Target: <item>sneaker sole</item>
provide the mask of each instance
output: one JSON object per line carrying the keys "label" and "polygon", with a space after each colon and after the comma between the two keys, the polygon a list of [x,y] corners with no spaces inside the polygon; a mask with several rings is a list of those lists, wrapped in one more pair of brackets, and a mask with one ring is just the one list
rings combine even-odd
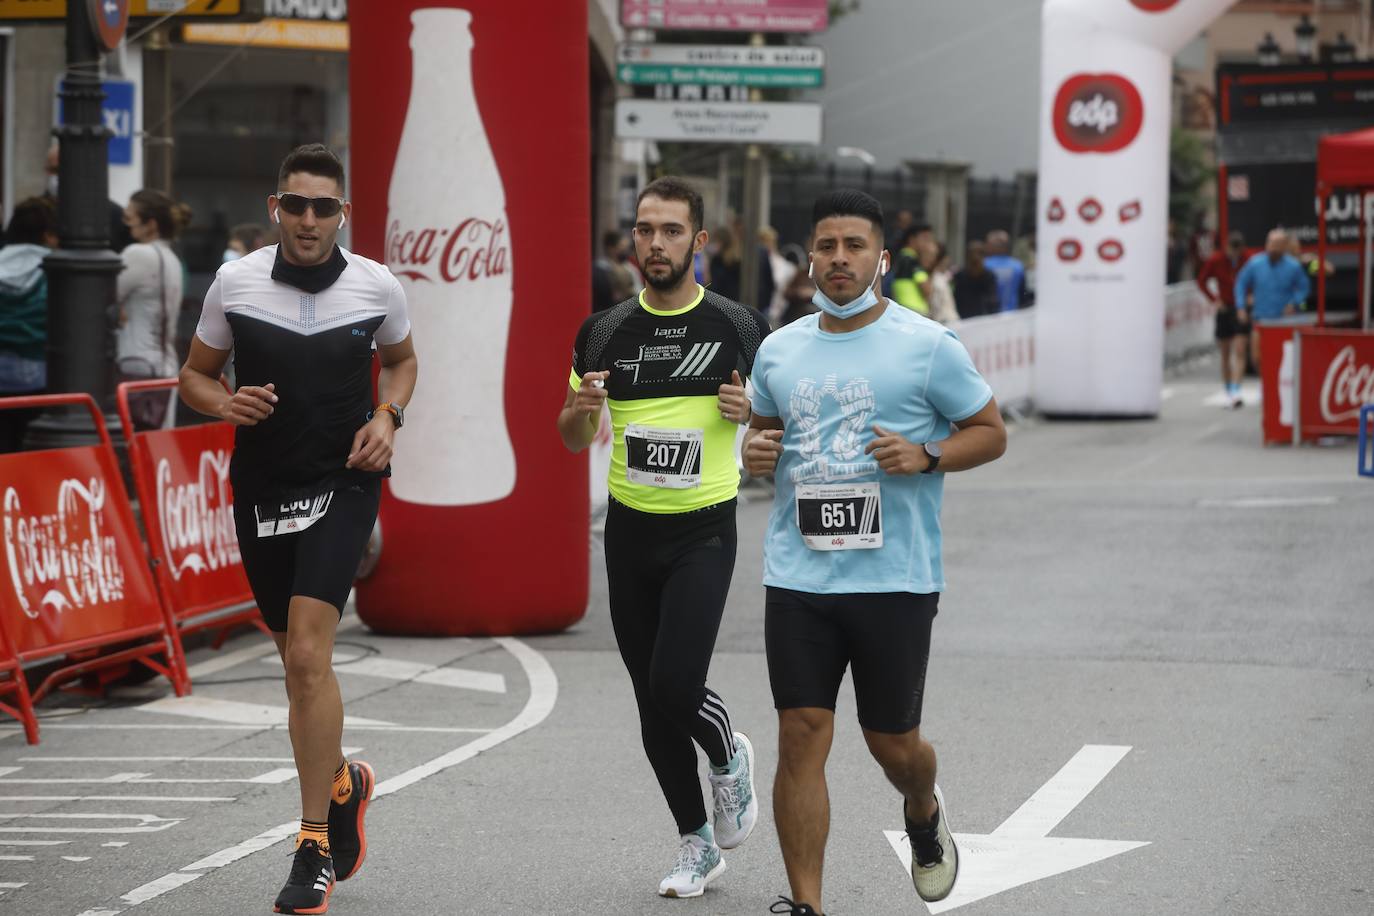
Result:
{"label": "sneaker sole", "polygon": [[352,867],[347,874],[334,876],[336,881],[346,880],[357,874],[363,863],[368,849],[365,832],[364,820],[367,809],[375,787],[375,773],[369,764],[361,761],[354,761],[362,775],[363,787],[363,796],[359,804],[357,816],[357,831],[359,838],[359,853]]}
{"label": "sneaker sole", "polygon": [[718,844],[721,849],[726,850],[737,848],[743,844],[749,837],[757,824],[757,807],[758,801],[755,793],[754,774],[754,768],[755,759],[752,744],[744,733],[736,731],[735,736],[736,740],[743,743],[748,749],[750,763],[749,776],[749,783],[750,795],[754,802],[756,814],[754,822],[749,825],[742,835],[728,843],[718,840]]}
{"label": "sneaker sole", "polygon": [[726,871],[726,862],[722,859],[703,879],[701,887],[696,891],[684,893],[680,893],[675,890],[660,891],[660,896],[675,899],[688,899],[702,896],[710,883]]}
{"label": "sneaker sole", "polygon": [[[927,897],[921,893],[919,886],[915,886],[919,897],[926,903],[937,903],[947,898],[952,892],[957,883],[960,866],[960,859],[957,845],[951,830],[949,834],[951,847],[954,851],[954,861],[955,865],[954,876],[949,887],[944,893],[937,896]],[[937,784],[933,790],[939,805],[941,817],[945,822],[948,829],[948,821],[944,798],[942,793]],[[912,883],[915,884],[914,874]]]}
{"label": "sneaker sole", "polygon": [[324,901],[319,907],[301,908],[284,908],[274,905],[273,912],[284,914],[300,914],[300,916],[313,916],[313,914],[323,914],[327,912],[330,898],[334,886],[332,883],[325,893]]}

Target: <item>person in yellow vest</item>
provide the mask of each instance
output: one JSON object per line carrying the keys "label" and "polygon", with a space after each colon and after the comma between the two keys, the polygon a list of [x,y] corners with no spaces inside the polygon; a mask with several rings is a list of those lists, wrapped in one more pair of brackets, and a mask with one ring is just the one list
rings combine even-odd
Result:
{"label": "person in yellow vest", "polygon": [[894,260],[894,279],[892,285],[892,298],[901,305],[928,318],[931,313],[930,303],[932,294],[931,271],[936,246],[931,228],[928,224],[917,224],[910,227],[904,232],[900,243],[901,247]]}

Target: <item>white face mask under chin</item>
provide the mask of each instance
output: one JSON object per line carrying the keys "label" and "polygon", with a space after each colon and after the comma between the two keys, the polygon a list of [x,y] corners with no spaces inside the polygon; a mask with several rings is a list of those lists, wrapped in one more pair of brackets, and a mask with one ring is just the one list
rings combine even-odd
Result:
{"label": "white face mask under chin", "polygon": [[[839,305],[822,292],[818,284],[812,302],[825,313],[842,320],[854,317],[865,312],[878,304],[879,298],[873,288],[879,279],[886,271],[885,256],[880,255],[875,273],[870,283],[860,295],[846,305]],[[808,273],[814,280],[814,261],[809,267]]]}

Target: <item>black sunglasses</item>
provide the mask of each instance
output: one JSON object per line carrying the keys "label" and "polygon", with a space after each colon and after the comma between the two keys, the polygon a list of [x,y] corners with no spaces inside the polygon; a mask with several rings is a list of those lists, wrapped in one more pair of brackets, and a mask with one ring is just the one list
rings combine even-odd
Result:
{"label": "black sunglasses", "polygon": [[335,197],[308,197],[300,194],[285,192],[277,195],[279,206],[287,213],[294,216],[303,216],[309,206],[313,210],[317,218],[323,219],[333,217],[341,211],[344,201]]}

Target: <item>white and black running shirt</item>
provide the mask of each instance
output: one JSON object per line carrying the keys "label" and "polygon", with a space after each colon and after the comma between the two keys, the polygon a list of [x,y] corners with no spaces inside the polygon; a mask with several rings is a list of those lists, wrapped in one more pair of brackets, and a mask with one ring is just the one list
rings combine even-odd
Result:
{"label": "white and black running shirt", "polygon": [[[230,476],[236,499],[270,499],[287,493],[329,489],[389,473],[348,470],[344,466],[357,430],[366,423],[372,407],[372,359],[375,343],[390,345],[402,342],[410,332],[405,296],[398,281],[383,264],[337,248],[333,268],[341,271],[333,282],[314,294],[272,278],[278,262],[278,246],[268,246],[221,267],[205,298],[196,336],[213,349],[233,350],[236,382],[239,387],[274,385],[278,400],[273,414],[256,425],[237,428]],[[297,274],[317,270],[294,268]]]}

